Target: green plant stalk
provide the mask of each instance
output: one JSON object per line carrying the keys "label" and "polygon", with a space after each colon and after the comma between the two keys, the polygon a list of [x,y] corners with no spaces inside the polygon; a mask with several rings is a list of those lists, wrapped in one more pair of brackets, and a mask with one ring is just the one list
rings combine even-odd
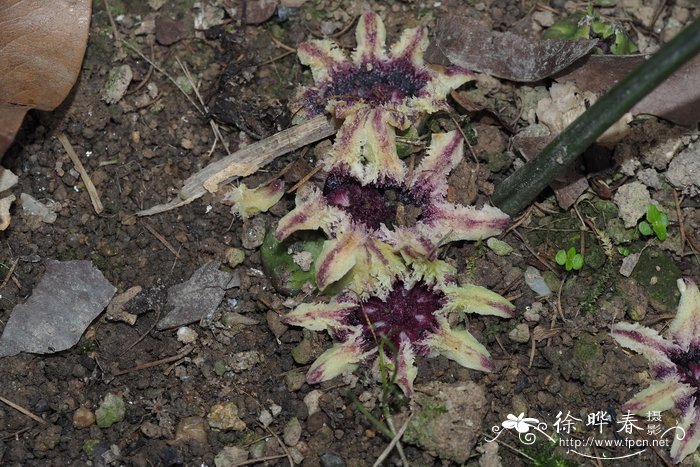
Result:
{"label": "green plant stalk", "polygon": [[570,164],[581,154],[603,133],[632,107],[686,62],[700,51],[700,18],[692,23],[650,58],[614,87],[585,112],[543,149],[539,155],[515,172],[498,186],[492,198],[493,204],[509,215],[514,216],[525,208]]}

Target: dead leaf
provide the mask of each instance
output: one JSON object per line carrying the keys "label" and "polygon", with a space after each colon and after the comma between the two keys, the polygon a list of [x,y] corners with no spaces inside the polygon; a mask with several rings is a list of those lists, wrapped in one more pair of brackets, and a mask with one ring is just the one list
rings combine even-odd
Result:
{"label": "dead leaf", "polygon": [[167,305],[174,308],[167,315],[158,322],[157,329],[161,330],[185,325],[199,321],[217,308],[224,296],[226,290],[232,286],[231,282],[234,277],[231,273],[218,270],[222,262],[216,261],[211,261],[195,271],[188,281],[171,287],[168,291]]}
{"label": "dead leaf", "polygon": [[2,85],[0,89],[0,157],[11,143],[27,111],[33,108],[46,111],[55,109],[69,93],[78,76],[87,42],[92,2],[88,0],[56,0],[49,2],[42,0],[4,0],[0,5],[0,67],[2,71]]}
{"label": "dead leaf", "polygon": [[116,290],[90,261],[81,260],[63,262],[48,260],[46,264],[46,272],[28,300],[23,304],[15,306],[0,338],[0,358],[15,355],[21,352],[29,352],[41,354],[52,353],[68,349],[77,343],[84,331],[90,324],[106,307]]}
{"label": "dead leaf", "polygon": [[475,19],[457,16],[440,19],[436,31],[436,37],[426,52],[426,61],[446,65],[450,64],[474,71],[487,73],[493,76],[519,82],[535,82],[550,76],[567,67],[590,51],[596,44],[596,40],[538,40],[506,32],[491,31]]}
{"label": "dead leaf", "polygon": [[[686,127],[695,127],[700,120],[700,55],[697,55],[673,74],[666,80],[631,109],[631,114],[649,114],[657,116]],[[610,55],[591,55],[580,60],[575,64],[558,74],[555,79],[560,82],[574,81],[579,89],[593,92],[600,95],[611,88],[645,61],[647,57],[643,55],[616,56]]]}

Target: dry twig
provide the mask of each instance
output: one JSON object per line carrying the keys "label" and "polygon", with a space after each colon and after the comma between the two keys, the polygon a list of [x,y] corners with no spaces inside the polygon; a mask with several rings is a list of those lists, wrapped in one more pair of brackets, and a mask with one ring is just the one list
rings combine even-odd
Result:
{"label": "dry twig", "polygon": [[45,420],[39,417],[27,409],[1,396],[0,397],[0,401],[4,403],[14,409],[18,411],[32,419],[44,425],[50,424]]}
{"label": "dry twig", "polygon": [[61,133],[57,136],[80,175],[90,197],[94,209],[97,214],[100,214],[104,209],[96,189],[89,175],[80,161],[77,154],[70,143],[65,134]]}

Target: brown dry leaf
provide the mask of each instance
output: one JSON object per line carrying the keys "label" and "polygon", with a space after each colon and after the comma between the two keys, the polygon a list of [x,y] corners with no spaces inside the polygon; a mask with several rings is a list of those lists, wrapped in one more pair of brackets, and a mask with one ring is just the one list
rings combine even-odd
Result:
{"label": "brown dry leaf", "polygon": [[[686,127],[694,127],[700,120],[700,54],[692,59],[632,108],[631,114],[649,114],[657,116]],[[560,73],[554,78],[560,82],[572,81],[582,90],[587,90],[601,95],[624,78],[638,66],[647,59],[644,55],[615,56],[610,55],[590,55]]]}
{"label": "brown dry leaf", "polygon": [[447,65],[451,64],[474,71],[483,72],[493,76],[519,82],[535,82],[550,76],[562,70],[587,53],[595,46],[596,41],[592,40],[569,41],[565,40],[537,40],[507,32],[497,32],[485,27],[477,20],[465,17],[454,16],[441,19],[438,23],[435,40],[431,42],[426,54],[426,61]]}
{"label": "brown dry leaf", "polygon": [[69,93],[78,76],[87,42],[91,10],[91,0],[3,0],[0,4],[0,68],[2,72],[2,83],[0,87],[0,157],[11,143],[27,111],[33,108],[46,111],[55,109]]}

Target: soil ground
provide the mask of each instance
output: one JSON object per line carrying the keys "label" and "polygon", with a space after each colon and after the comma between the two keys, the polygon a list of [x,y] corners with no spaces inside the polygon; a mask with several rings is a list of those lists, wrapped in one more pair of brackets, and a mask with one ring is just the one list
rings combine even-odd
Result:
{"label": "soil ground", "polygon": [[[371,368],[358,368],[356,378],[341,378],[313,387],[300,380],[307,367],[296,362],[291,353],[304,340],[313,358],[331,344],[327,334],[281,328],[275,313],[284,311],[287,298],[277,293],[260,269],[260,226],[270,229],[295,203],[290,194],[269,212],[246,222],[234,217],[218,195],[208,195],[177,210],[139,219],[133,213],[173,198],[187,177],[224,154],[209,121],[216,119],[232,149],[270,135],[291,125],[286,103],[300,83],[310,83],[310,75],[293,53],[279,58],[285,51],[276,41],[292,47],[325,31],[348,48],[354,46],[353,28],[346,28],[367,7],[379,12],[386,21],[389,43],[407,26],[433,26],[441,15],[470,14],[500,30],[537,34],[533,14],[551,12],[555,20],[565,15],[574,5],[552,0],[547,6],[529,1],[351,2],[351,1],[309,0],[297,9],[279,10],[268,22],[242,26],[237,18],[204,33],[192,31],[193,3],[168,0],[155,12],[146,1],[95,2],[87,52],[80,79],[71,95],[55,113],[32,113],[2,164],[20,176],[18,191],[59,203],[58,218],[51,224],[34,222],[17,208],[10,228],[2,234],[1,264],[8,266],[17,260],[13,278],[0,291],[0,330],[14,306],[25,301],[45,272],[44,260],[90,259],[120,292],[138,284],[145,292],[129,310],[139,317],[134,325],[97,318],[74,348],[51,355],[22,354],[0,360],[0,394],[46,420],[41,426],[13,408],[0,404],[0,463],[5,465],[214,465],[214,458],[227,446],[236,446],[267,465],[287,465],[291,446],[283,449],[277,437],[291,430],[289,423],[296,416],[302,430],[293,455],[301,454],[303,465],[371,466],[390,442],[352,402],[359,398],[375,417],[381,418],[381,385],[371,375]],[[515,251],[507,256],[497,256],[482,243],[455,243],[443,256],[459,268],[460,278],[499,291],[517,306],[517,318],[470,317],[469,329],[491,352],[497,369],[489,374],[474,372],[444,358],[418,359],[417,388],[436,381],[446,385],[476,383],[485,389],[487,413],[477,422],[482,433],[466,465],[489,465],[484,438],[510,414],[525,413],[551,425],[560,411],[579,417],[599,411],[619,412],[619,406],[648,383],[647,361],[626,351],[609,338],[610,325],[642,309],[642,323],[662,329],[676,308],[675,281],[659,297],[647,286],[651,279],[617,274],[622,258],[606,259],[599,240],[591,231],[581,235],[582,223],[573,211],[560,211],[547,192],[516,231],[502,237]],[[199,335],[188,355],[177,361],[114,376],[117,371],[179,354],[183,347],[174,330],[155,331],[152,326],[168,310],[164,308],[167,288],[185,281],[209,260],[226,261],[227,248],[245,250],[245,261],[233,269],[241,285],[228,291],[211,320],[190,326]],[[469,160],[451,178],[453,199],[482,203],[512,168],[511,134],[487,111],[472,115],[479,169]],[[659,26],[676,20],[680,24],[698,15],[692,2],[621,2],[608,12],[651,47],[664,39],[662,28],[651,28],[621,4],[636,4],[635,10],[659,6]],[[513,436],[498,438],[502,465],[601,464],[544,443],[526,447]],[[292,184],[309,174],[324,144],[279,158],[244,182],[250,187],[274,178],[286,168],[283,178]],[[178,60],[187,65],[210,111],[202,115],[162,72],[124,45],[119,51],[105,7],[108,3],[120,35],[180,83],[186,84]],[[106,428],[74,426],[74,415],[81,406],[94,412],[107,393],[119,394],[127,402],[125,420]],[[677,275],[699,278],[698,260],[687,245],[683,252],[660,249],[655,242],[645,249],[652,269],[667,259]],[[106,210],[98,216],[56,135],[65,132],[96,185]],[[128,63],[134,72],[134,81],[119,103],[109,105],[101,97],[110,68]],[[236,431],[211,429],[205,419],[217,403],[234,402],[246,429]],[[552,260],[558,248],[583,245],[592,260],[578,274],[566,273]],[[522,280],[528,265],[546,272],[555,294],[539,298]],[[404,443],[405,454],[413,465],[451,465],[434,450]],[[594,197],[580,205],[581,216],[604,228],[611,202]],[[650,449],[616,465],[664,465],[668,459],[667,448]],[[680,204],[688,231],[698,231],[698,198],[685,196]],[[175,21],[163,31],[183,37],[169,46],[156,41],[152,22],[157,16]],[[690,131],[655,122],[659,145],[675,130],[684,136]],[[589,455],[610,457],[628,454],[626,449],[587,449]],[[590,426],[579,437],[615,438],[611,426],[603,433]],[[221,324],[232,312],[254,320],[256,324]],[[647,246],[638,235],[624,245],[634,252]],[[320,395],[319,410],[309,415],[309,394]],[[678,239],[678,217],[672,213],[669,230]],[[506,163],[497,168],[492,156],[506,154]],[[664,413],[664,422],[672,426],[677,413]],[[150,230],[156,231],[172,245],[172,252]],[[385,464],[399,465],[396,451]]]}

